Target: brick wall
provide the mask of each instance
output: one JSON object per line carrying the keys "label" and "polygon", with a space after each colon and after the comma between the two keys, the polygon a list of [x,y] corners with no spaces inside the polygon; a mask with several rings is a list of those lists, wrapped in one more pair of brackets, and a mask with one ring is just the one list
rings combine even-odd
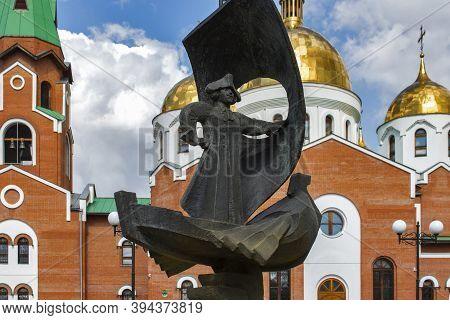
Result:
{"label": "brick wall", "polygon": [[[361,217],[361,299],[373,299],[373,287],[372,264],[378,257],[387,257],[395,264],[395,299],[415,299],[415,248],[407,245],[399,245],[397,237],[391,230],[392,223],[399,218],[408,222],[409,232],[414,230],[416,211],[414,205],[417,200],[410,198],[410,173],[405,171],[334,140],[330,140],[304,151],[295,171],[311,175],[313,180],[309,190],[313,198],[328,194],[339,194],[351,200],[357,208]],[[181,210],[179,202],[196,167],[188,169],[188,181],[173,181],[173,171],[163,167],[156,176],[156,186],[152,188],[152,205]],[[303,299],[303,267],[294,268],[291,274],[292,299]],[[177,279],[183,275],[178,275],[169,279],[158,272],[157,286],[149,284],[149,293],[152,287],[157,288],[155,294],[158,295],[161,288],[168,289],[173,295]],[[287,183],[261,207],[259,212],[286,196]],[[436,197],[442,197],[442,193],[446,191],[448,180],[437,182],[442,188],[436,192]],[[443,259],[443,263],[436,263],[436,269],[450,270],[450,263]],[[154,273],[159,269],[150,261],[149,272]],[[264,280],[266,295],[268,299],[268,278],[266,274]],[[442,208],[450,208],[449,203],[441,203]],[[450,272],[443,271],[443,278],[450,276]],[[191,270],[191,274],[197,274],[204,270]]]}
{"label": "brick wall", "polygon": [[38,238],[39,294],[39,299],[79,299],[80,295],[79,252],[79,230],[78,215],[73,213],[71,222],[66,222],[66,194],[56,190],[22,174],[13,171],[9,171],[0,175],[0,190],[11,184],[19,186],[24,191],[24,202],[18,209],[9,209],[0,204],[0,221],[11,219],[19,220],[29,225],[35,232]]}

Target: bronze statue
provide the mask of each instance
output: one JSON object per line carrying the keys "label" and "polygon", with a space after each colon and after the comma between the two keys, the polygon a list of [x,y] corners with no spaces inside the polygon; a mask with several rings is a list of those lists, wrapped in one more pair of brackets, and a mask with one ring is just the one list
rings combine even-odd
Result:
{"label": "bronze statue", "polygon": [[[300,265],[305,259],[313,245],[320,226],[320,214],[307,191],[310,178],[299,173],[293,174],[303,147],[306,108],[297,63],[285,28],[272,0],[230,0],[189,34],[184,41],[192,66],[198,89],[200,102],[189,105],[180,114],[182,138],[191,145],[201,145],[205,150],[192,180],[181,202],[190,217],[169,209],[138,205],[134,193],[120,192],[115,194],[122,232],[125,237],[144,247],[155,261],[168,276],[173,276],[197,264],[210,265],[215,273],[198,277],[203,287],[188,290],[189,299],[263,299],[262,272],[284,270]],[[241,98],[236,88],[257,77],[274,78],[286,89],[290,112],[284,122],[276,124],[255,120],[231,111],[229,107]],[[290,178],[287,196],[248,221],[258,208],[276,192]],[[197,138],[197,123],[203,124],[204,138]]]}
{"label": "bronze statue", "polygon": [[[230,107],[241,100],[240,95],[234,87],[232,74],[227,74],[221,79],[207,85],[206,90],[211,102],[199,102],[188,105],[181,111],[180,118],[181,139],[194,146],[200,145],[205,149],[195,174],[181,202],[182,206],[192,217],[208,219],[242,225],[247,219],[242,205],[243,201],[241,189],[242,180],[241,159],[243,155],[241,151],[242,135],[253,136],[270,135],[282,125],[276,124],[250,118],[242,114],[230,111]],[[197,136],[197,122],[202,124],[204,138],[200,139]],[[196,201],[201,198],[205,201]]]}

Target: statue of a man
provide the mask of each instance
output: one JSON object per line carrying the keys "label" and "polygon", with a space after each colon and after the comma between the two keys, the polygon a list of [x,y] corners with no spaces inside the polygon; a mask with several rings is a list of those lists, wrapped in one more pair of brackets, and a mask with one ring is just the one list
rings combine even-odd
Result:
{"label": "statue of a man", "polygon": [[[193,146],[199,145],[205,150],[189,186],[185,193],[181,202],[182,207],[193,217],[241,225],[245,223],[245,215],[242,204],[241,162],[247,156],[242,153],[242,141],[243,135],[251,136],[270,135],[281,127],[282,123],[272,123],[250,118],[242,114],[230,111],[230,107],[241,100],[240,94],[234,86],[232,74],[227,74],[220,80],[210,83],[206,88],[206,92],[209,96],[210,102],[199,102],[190,104],[183,109],[180,116],[181,139]],[[199,138],[197,134],[197,123],[201,123],[203,130],[203,138]]]}

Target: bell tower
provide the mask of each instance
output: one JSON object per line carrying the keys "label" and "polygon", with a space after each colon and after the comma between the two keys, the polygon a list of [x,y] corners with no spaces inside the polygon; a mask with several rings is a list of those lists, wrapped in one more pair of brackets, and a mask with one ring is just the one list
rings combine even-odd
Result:
{"label": "bell tower", "polygon": [[280,0],[282,18],[287,29],[295,29],[303,25],[303,10],[304,0]]}
{"label": "bell tower", "polygon": [[5,0],[0,2],[0,165],[0,170],[9,166],[14,166],[29,173],[68,190],[72,191],[72,150],[73,140],[70,122],[70,87],[72,83],[72,73],[70,64],[65,62],[56,25],[57,0]]}

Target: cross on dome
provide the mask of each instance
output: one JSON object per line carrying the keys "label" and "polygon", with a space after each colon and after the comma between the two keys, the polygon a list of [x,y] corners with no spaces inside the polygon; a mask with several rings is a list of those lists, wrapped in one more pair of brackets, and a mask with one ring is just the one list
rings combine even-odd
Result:
{"label": "cross on dome", "polygon": [[418,40],[418,44],[419,42],[421,47],[421,55],[424,55],[423,51],[424,45],[423,46],[424,39],[425,34],[426,36],[426,29],[425,31],[423,27],[421,24],[420,31],[420,36]]}

